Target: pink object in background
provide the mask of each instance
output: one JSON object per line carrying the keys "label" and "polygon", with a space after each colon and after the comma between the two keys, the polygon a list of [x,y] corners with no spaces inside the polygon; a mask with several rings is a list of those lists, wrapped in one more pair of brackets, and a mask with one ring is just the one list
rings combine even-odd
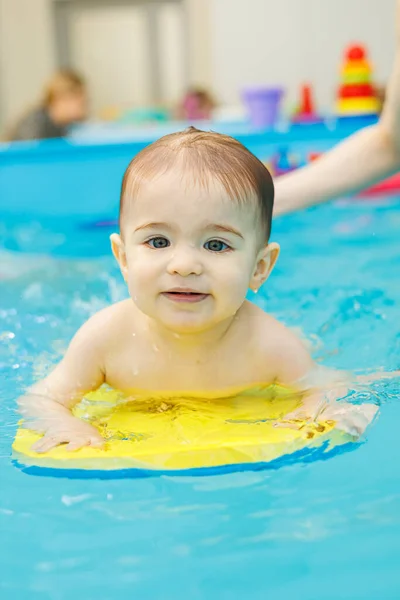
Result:
{"label": "pink object in background", "polygon": [[195,89],[187,93],[183,101],[182,106],[183,118],[190,121],[201,120],[210,120],[212,116],[212,111],[214,107],[214,103],[209,94],[205,90]]}

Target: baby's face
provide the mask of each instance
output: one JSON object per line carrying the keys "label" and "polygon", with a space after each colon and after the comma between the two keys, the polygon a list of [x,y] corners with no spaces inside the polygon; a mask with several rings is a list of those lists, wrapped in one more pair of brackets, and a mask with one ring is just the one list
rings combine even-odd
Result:
{"label": "baby's face", "polygon": [[208,190],[181,180],[181,172],[171,171],[152,182],[141,186],[137,197],[124,214],[123,232],[124,238],[123,242],[117,237],[113,237],[113,247],[118,259],[132,299],[141,311],[169,329],[178,333],[193,333],[207,330],[234,316],[244,301],[249,286],[257,289],[267,275],[275,258],[268,249],[260,248],[256,208],[249,204],[242,206],[232,200],[218,183],[210,182]]}

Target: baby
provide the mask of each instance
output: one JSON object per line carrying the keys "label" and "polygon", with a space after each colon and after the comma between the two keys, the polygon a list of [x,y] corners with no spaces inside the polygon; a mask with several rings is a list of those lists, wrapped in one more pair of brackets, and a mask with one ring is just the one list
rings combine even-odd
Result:
{"label": "baby", "polygon": [[[128,166],[123,180],[120,207],[120,234],[111,235],[112,250],[129,289],[130,298],[102,310],[87,321],[74,337],[63,359],[47,378],[35,384],[19,402],[28,427],[44,434],[33,448],[38,452],[45,452],[62,443],[74,450],[86,445],[101,447],[104,442],[97,428],[73,416],[70,409],[89,391],[106,384],[132,395],[162,392],[169,396],[211,391],[223,393],[232,388],[246,388],[273,382],[299,389],[317,369],[307,350],[291,331],[245,298],[249,288],[256,292],[268,278],[279,255],[278,243],[269,242],[274,196],[273,182],[267,169],[251,152],[232,137],[191,129],[165,136],[139,153]],[[325,406],[324,417],[336,420],[337,426],[362,432],[376,411],[375,406],[355,407],[342,403]],[[316,391],[305,398],[301,411],[310,418],[321,410],[321,394]]]}

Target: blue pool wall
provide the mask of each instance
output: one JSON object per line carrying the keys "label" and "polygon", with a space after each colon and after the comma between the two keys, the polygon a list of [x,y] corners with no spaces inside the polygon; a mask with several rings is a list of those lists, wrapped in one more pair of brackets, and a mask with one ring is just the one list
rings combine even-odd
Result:
{"label": "blue pool wall", "polygon": [[[133,140],[110,140],[88,137],[7,144],[0,144],[0,216],[31,216],[37,218],[48,216],[59,217],[75,217],[80,221],[89,221],[116,219],[118,215],[119,195],[123,174],[130,161],[139,151],[165,133],[162,129],[153,128],[135,136]],[[323,151],[364,126],[374,123],[376,118],[350,119],[305,125],[293,125],[285,130],[253,131],[249,129],[217,125],[208,127],[234,136],[260,158],[266,161],[280,148],[300,150],[304,147],[309,151]]]}

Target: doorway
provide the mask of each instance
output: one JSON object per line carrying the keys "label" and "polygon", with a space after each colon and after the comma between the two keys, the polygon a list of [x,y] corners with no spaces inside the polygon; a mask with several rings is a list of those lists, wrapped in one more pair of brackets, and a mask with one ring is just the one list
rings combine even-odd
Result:
{"label": "doorway", "polygon": [[106,107],[127,108],[162,104],[173,105],[182,97],[188,81],[186,13],[183,0],[53,0],[58,64],[62,66],[71,66],[82,72],[88,83],[93,110],[98,113]]}

